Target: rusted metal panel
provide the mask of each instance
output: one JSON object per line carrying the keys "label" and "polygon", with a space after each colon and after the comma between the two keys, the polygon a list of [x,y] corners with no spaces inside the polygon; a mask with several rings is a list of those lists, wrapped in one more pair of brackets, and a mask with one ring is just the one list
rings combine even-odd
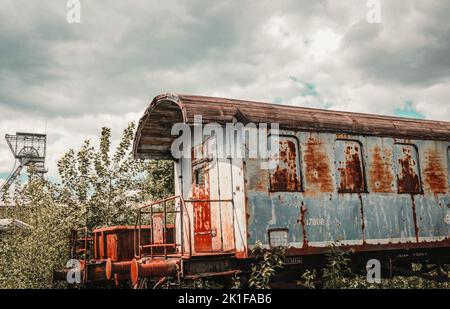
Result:
{"label": "rusted metal panel", "polygon": [[395,150],[397,172],[397,183],[398,193],[404,193],[417,194],[421,192],[421,185],[419,164],[417,151],[416,146],[407,144],[395,144],[394,148]]}
{"label": "rusted metal panel", "polygon": [[117,245],[118,243],[118,239],[117,234],[108,234],[107,236],[106,234],[107,252],[106,256],[111,258],[111,260],[116,261],[118,260],[118,249]]}
{"label": "rusted metal panel", "polygon": [[217,252],[223,252],[223,226],[231,223],[221,216],[226,214],[223,210],[226,206],[224,202],[220,202],[222,195],[221,189],[228,185],[227,183],[222,181],[218,163],[217,152],[216,135],[214,134],[207,138],[203,145],[205,156],[208,160],[208,181],[209,198],[211,199],[210,206],[210,218],[212,247],[210,251]]}
{"label": "rusted metal panel", "polygon": [[[134,256],[134,239],[136,228],[135,226],[111,226],[113,227],[108,227],[97,229],[93,231],[94,247],[94,254],[93,258],[99,260],[105,260],[109,258],[113,261],[122,261],[131,260]],[[151,237],[151,227],[147,225],[141,227],[141,231],[142,243],[149,244]],[[166,242],[170,243],[174,242],[175,234],[175,229],[173,224],[169,224],[165,235],[166,239]],[[162,252],[162,248],[153,248],[154,252]],[[148,253],[150,249],[144,249],[142,253]],[[173,252],[172,248],[169,253]]]}
{"label": "rusted metal panel", "polygon": [[[210,202],[193,202],[193,210],[194,214],[193,218],[194,232],[194,247],[196,252],[212,252],[211,222]],[[193,194],[193,199],[204,200],[210,200],[208,189],[204,187],[194,187]]]}
{"label": "rusted metal panel", "polygon": [[139,278],[144,278],[148,277],[153,278],[159,278],[163,277],[176,275],[179,268],[178,261],[162,261],[156,260],[142,261],[138,261],[134,258],[130,266],[130,277],[133,284],[137,283]]}
{"label": "rusted metal panel", "polygon": [[270,180],[270,190],[274,192],[293,192],[300,191],[300,166],[298,149],[298,140],[294,137],[281,136],[279,144],[279,154],[277,155],[278,163],[275,169],[271,171]]}
{"label": "rusted metal panel", "polygon": [[364,192],[365,188],[365,181],[361,149],[361,145],[358,141],[342,140],[336,140],[336,158],[338,174],[338,192],[345,193],[357,193]]}
{"label": "rusted metal panel", "polygon": [[307,193],[314,194],[322,192],[334,192],[334,187],[331,169],[328,155],[324,146],[324,141],[316,137],[308,137],[303,153],[306,183],[305,190]]}
{"label": "rusted metal panel", "polygon": [[173,124],[178,122],[193,123],[194,115],[202,115],[204,123],[215,122],[220,124],[231,123],[237,112],[245,116],[246,121],[256,123],[279,123],[281,129],[300,131],[343,133],[347,134],[432,140],[450,141],[450,123],[442,121],[419,120],[393,117],[316,109],[293,106],[209,97],[168,94],[163,94],[154,98],[139,123],[134,146],[134,154],[140,158],[171,158],[170,151],[170,146],[175,137],[170,134],[170,130]]}
{"label": "rusted metal panel", "polygon": [[[218,204],[219,212],[220,228],[219,230],[221,238],[223,252],[235,251],[235,235],[234,202],[221,202],[216,204]],[[221,158],[217,160],[216,164],[217,166],[217,172],[218,192],[220,188],[218,196],[222,200],[226,200],[233,201],[234,192],[239,192],[244,191],[244,186],[236,185],[232,182],[230,160]]]}
{"label": "rusted metal panel", "polygon": [[369,171],[370,189],[371,192],[382,193],[393,193],[395,185],[392,164],[392,150],[386,147],[377,144],[370,152],[371,162]]}
{"label": "rusted metal panel", "polygon": [[448,182],[445,168],[444,153],[441,147],[435,147],[426,149],[425,154],[424,163],[424,182],[425,190],[434,194],[440,193],[445,194],[447,191],[447,182]]}
{"label": "rusted metal panel", "polygon": [[[397,174],[403,177],[403,166],[411,166],[413,178],[417,174],[420,188],[420,174],[425,174],[427,163],[427,152],[431,149],[442,148],[438,151],[442,157],[446,155],[445,147],[438,141],[421,141],[410,139],[399,139],[355,136],[340,133],[339,138],[352,139],[358,146],[360,162],[360,169],[352,175],[362,175],[367,172],[367,192],[341,192],[338,186],[329,192],[320,192],[308,170],[315,170],[308,165],[309,159],[313,158],[318,144],[324,154],[331,153],[330,149],[342,153],[341,160],[336,156],[336,165],[329,164],[330,170],[328,177],[334,182],[334,174],[339,187],[341,183],[343,162],[352,160],[355,153],[355,147],[346,152],[345,142],[337,140],[330,134],[314,135],[313,151],[309,152],[308,145],[311,141],[311,133],[297,132],[303,152],[304,192],[280,192],[276,194],[257,189],[255,185],[249,186],[247,181],[249,213],[249,246],[259,239],[268,245],[268,240],[265,234],[269,228],[287,228],[289,232],[289,240],[290,248],[314,248],[328,245],[337,240],[344,244],[355,246],[361,246],[361,250],[390,243],[402,245],[409,248],[414,243],[427,243],[431,241],[438,241],[450,236],[450,220],[445,220],[450,199],[447,193],[439,193],[434,196],[423,195],[421,190],[413,194],[410,190],[403,190],[405,194],[399,194],[397,187]],[[248,170],[258,168],[257,162],[245,165]],[[411,147],[402,152],[405,141]],[[312,184],[316,191],[314,195],[309,191]],[[258,171],[247,171],[251,175],[258,175]],[[420,149],[420,155],[415,151],[410,149]],[[296,216],[292,211],[296,205]],[[355,187],[362,189],[363,185]],[[296,220],[289,220],[295,216]]]}

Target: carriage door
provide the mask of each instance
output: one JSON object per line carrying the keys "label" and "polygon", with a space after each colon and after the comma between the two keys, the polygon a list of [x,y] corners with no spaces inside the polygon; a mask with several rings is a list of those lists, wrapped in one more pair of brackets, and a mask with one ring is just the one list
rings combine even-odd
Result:
{"label": "carriage door", "polygon": [[219,227],[220,223],[216,218],[220,218],[220,208],[217,207],[218,193],[218,182],[217,173],[218,169],[216,156],[214,155],[216,146],[214,138],[210,138],[201,145],[193,148],[193,159],[192,163],[193,177],[193,188],[192,192],[193,206],[194,244],[195,252],[211,252],[220,251],[222,246]]}

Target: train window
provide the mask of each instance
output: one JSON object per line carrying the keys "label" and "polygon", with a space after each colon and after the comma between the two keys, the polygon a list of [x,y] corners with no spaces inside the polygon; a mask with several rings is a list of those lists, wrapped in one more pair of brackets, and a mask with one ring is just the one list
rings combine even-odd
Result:
{"label": "train window", "polygon": [[269,229],[268,231],[269,245],[271,248],[278,247],[287,247],[288,245],[288,237],[289,229],[285,228],[276,228],[274,229]]}
{"label": "train window", "polygon": [[359,193],[365,191],[365,184],[364,169],[362,155],[362,146],[359,141],[347,140],[336,140],[336,156],[338,187],[338,192],[343,193]]}
{"label": "train window", "polygon": [[192,180],[194,185],[197,186],[204,186],[205,184],[205,175],[209,160],[205,156],[206,151],[205,148],[205,144],[201,144],[203,145],[199,145],[192,148]]}
{"label": "train window", "polygon": [[395,162],[397,181],[398,193],[421,193],[422,189],[421,185],[418,153],[416,147],[410,144],[394,144],[394,150]]}
{"label": "train window", "polygon": [[300,191],[301,187],[299,148],[298,138],[291,136],[279,136],[279,148],[278,153],[272,155],[272,160],[276,162],[274,169],[270,171],[270,191],[275,192],[293,192]]}
{"label": "train window", "polygon": [[194,182],[195,186],[203,186],[205,183],[205,168],[203,167],[199,168],[195,168],[194,171]]}

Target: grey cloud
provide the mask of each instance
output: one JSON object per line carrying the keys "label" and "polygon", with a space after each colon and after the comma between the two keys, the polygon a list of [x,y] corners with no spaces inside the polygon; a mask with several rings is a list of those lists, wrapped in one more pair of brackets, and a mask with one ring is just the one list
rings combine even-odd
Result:
{"label": "grey cloud", "polygon": [[[96,136],[101,126],[108,125],[119,131],[129,120],[137,120],[153,96],[167,91],[205,95],[214,95],[271,102],[278,98],[287,104],[389,114],[409,100],[416,102],[418,110],[428,118],[450,119],[450,110],[442,107],[448,102],[450,80],[450,26],[447,22],[449,2],[382,0],[384,22],[380,25],[369,25],[365,19],[367,8],[364,1],[312,1],[308,0],[272,1],[163,1],[82,1],[82,22],[78,25],[70,25],[65,21],[66,1],[37,1],[7,1],[0,14],[0,135],[18,130],[41,130],[43,123],[47,122],[49,135],[49,154],[54,162],[68,147],[77,147],[86,136]],[[289,76],[315,85],[319,97],[307,96]],[[0,173],[10,169],[6,146],[0,140]],[[335,39],[337,48],[328,50],[328,44]]]}
{"label": "grey cloud", "polygon": [[[363,74],[367,79],[377,83],[388,84],[393,82],[398,84],[424,86],[428,86],[449,78],[450,74],[450,25],[446,22],[444,16],[450,12],[450,2],[435,4],[428,1],[404,1],[397,3],[382,1],[384,7],[382,12],[386,13],[382,24],[370,24],[362,20],[351,27],[344,37],[342,47],[347,63]],[[399,46],[395,46],[399,42],[405,42]]]}

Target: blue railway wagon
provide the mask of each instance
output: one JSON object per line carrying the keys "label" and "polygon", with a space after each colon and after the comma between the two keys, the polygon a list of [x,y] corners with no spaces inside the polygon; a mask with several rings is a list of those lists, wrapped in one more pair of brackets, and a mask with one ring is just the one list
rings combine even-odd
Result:
{"label": "blue railway wagon", "polygon": [[[449,122],[412,119],[307,108],[219,98],[170,94],[163,94],[154,98],[139,123],[134,146],[135,157],[142,159],[169,159],[175,161],[175,194],[181,198],[185,212],[177,216],[176,238],[183,253],[192,256],[228,255],[238,259],[250,257],[253,246],[258,240],[267,248],[281,245],[286,247],[288,256],[316,256],[328,251],[331,244],[338,242],[357,253],[401,256],[429,258],[434,255],[445,260],[450,254],[450,126]],[[245,128],[252,124],[267,124],[279,124],[277,163],[270,169],[260,168],[267,159],[229,156],[218,156],[220,146],[229,147],[221,136],[227,133],[227,124],[241,124]],[[176,123],[188,125],[192,146],[181,158],[173,158],[173,143],[185,132],[172,130]],[[232,146],[247,152],[252,149],[251,141],[238,138]],[[215,128],[196,142],[195,127],[204,129],[212,123]],[[267,135],[269,142],[273,133],[269,128]],[[196,116],[202,125],[196,126]]]}

